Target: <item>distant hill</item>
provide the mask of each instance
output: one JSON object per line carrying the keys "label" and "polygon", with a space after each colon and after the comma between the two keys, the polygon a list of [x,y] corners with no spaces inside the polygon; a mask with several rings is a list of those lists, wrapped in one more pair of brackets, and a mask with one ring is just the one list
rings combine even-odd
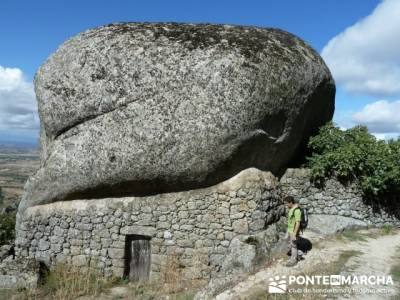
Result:
{"label": "distant hill", "polygon": [[3,130],[0,130],[0,146],[3,146],[17,148],[37,148],[39,143],[38,144],[39,140],[38,135],[36,132],[32,134],[22,134],[24,135],[18,134],[13,133],[15,132],[8,133]]}

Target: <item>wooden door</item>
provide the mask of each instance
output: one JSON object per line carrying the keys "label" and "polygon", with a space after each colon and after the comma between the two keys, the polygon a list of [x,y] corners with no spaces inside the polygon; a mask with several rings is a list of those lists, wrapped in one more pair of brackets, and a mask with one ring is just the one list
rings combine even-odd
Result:
{"label": "wooden door", "polygon": [[133,236],[128,239],[130,254],[128,254],[129,264],[129,278],[131,281],[148,280],[150,271],[151,256],[150,239],[145,236]]}

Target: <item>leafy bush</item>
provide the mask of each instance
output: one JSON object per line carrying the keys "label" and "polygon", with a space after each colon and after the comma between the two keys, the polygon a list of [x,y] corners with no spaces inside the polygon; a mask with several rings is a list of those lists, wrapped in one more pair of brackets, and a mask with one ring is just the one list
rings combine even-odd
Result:
{"label": "leafy bush", "polygon": [[356,181],[360,184],[361,189],[365,196],[375,198],[383,194],[400,192],[400,140],[392,140],[388,142],[378,140],[363,126],[356,126],[350,129],[343,131],[332,123],[321,127],[318,135],[311,138],[309,142],[309,147],[312,153],[311,157],[307,157],[308,165],[311,169],[311,176],[314,181],[321,183],[328,177],[334,176],[343,182]]}
{"label": "leafy bush", "polygon": [[8,243],[15,238],[15,213],[11,214],[1,213],[0,216],[0,246],[1,246]]}
{"label": "leafy bush", "polygon": [[0,186],[0,206],[3,205],[4,197],[4,195],[2,191],[2,189]]}

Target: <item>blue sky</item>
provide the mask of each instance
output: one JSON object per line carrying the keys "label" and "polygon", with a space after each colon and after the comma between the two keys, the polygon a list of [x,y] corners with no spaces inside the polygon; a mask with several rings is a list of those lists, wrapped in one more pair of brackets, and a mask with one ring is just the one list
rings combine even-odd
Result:
{"label": "blue sky", "polygon": [[[396,48],[396,41],[400,35],[400,1],[396,0],[379,1],[375,0],[317,0],[297,1],[293,0],[257,1],[213,0],[187,1],[134,1],[122,0],[108,1],[98,0],[94,1],[2,0],[0,4],[2,15],[0,19],[0,141],[22,141],[35,143],[37,139],[38,123],[31,81],[36,70],[51,53],[66,39],[84,30],[112,22],[125,21],[169,21],[202,23],[207,22],[252,25],[281,28],[299,36],[321,53],[331,69],[337,83],[337,90],[335,120],[343,127],[349,127],[359,123],[366,124],[379,138],[400,134],[400,118],[395,113],[400,114],[400,85],[400,45]],[[373,112],[380,111],[379,117]]]}

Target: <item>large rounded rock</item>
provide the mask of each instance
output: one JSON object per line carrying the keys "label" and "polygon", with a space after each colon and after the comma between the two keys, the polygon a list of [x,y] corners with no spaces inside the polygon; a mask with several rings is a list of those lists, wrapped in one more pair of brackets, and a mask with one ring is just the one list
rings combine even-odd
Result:
{"label": "large rounded rock", "polygon": [[87,31],[65,42],[45,63],[36,74],[35,85],[41,121],[41,168],[27,183],[20,208],[60,200],[94,198],[128,195],[142,195],[204,187],[220,182],[249,167],[278,172],[289,163],[316,128],[330,120],[333,116],[335,87],[330,72],[319,55],[300,39],[282,30],[235,26],[179,24],[124,23],[110,25]]}

